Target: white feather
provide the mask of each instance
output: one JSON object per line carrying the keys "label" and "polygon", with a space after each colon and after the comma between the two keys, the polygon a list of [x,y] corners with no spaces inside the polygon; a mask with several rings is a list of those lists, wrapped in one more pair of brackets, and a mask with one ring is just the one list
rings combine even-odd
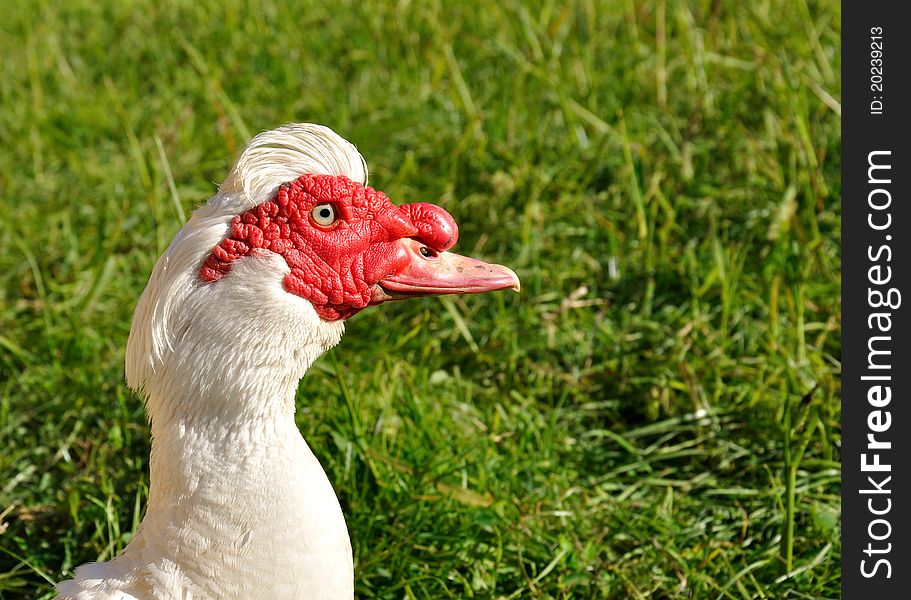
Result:
{"label": "white feather", "polygon": [[279,185],[296,178],[303,173],[342,175],[366,185],[368,180],[368,172],[366,162],[353,145],[325,126],[310,124],[288,124],[277,129],[261,133],[253,138],[231,171],[219,190],[225,194],[220,200],[217,196],[210,203],[229,208],[231,212],[238,213],[253,207],[274,194]]}
{"label": "white feather", "polygon": [[109,562],[87,564],[77,569],[75,578],[58,584],[60,599],[83,600],[209,598],[353,598],[353,570],[350,543],[341,510],[327,477],[294,425],[295,396],[298,382],[314,360],[341,339],[343,323],[322,321],[309,302],[282,289],[282,278],[289,270],[285,261],[273,254],[250,255],[235,262],[227,276],[211,284],[201,282],[197,270],[226,233],[232,217],[272,197],[279,185],[306,173],[343,175],[364,183],[367,179],[367,166],[355,147],[327,128],[310,124],[292,124],[254,137],[214,197],[194,213],[155,266],[134,314],[126,355],[127,383],[146,397],[153,439],[148,510],[134,537],[121,554]]}

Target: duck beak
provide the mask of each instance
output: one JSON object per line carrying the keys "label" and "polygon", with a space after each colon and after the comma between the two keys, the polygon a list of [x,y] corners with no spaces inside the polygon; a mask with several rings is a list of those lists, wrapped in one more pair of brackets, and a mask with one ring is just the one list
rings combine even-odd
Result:
{"label": "duck beak", "polygon": [[516,273],[507,267],[448,252],[437,252],[415,238],[404,238],[395,242],[398,251],[408,257],[399,270],[381,279],[374,288],[371,304],[413,297],[454,294],[473,294],[508,289],[520,291],[520,282]]}

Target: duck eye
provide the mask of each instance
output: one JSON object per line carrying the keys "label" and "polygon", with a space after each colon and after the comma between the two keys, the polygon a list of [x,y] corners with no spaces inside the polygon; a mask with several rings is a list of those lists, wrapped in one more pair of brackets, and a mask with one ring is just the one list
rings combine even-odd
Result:
{"label": "duck eye", "polygon": [[334,205],[330,203],[322,203],[316,205],[311,209],[310,216],[314,223],[321,226],[328,226],[333,224],[338,218],[336,209]]}

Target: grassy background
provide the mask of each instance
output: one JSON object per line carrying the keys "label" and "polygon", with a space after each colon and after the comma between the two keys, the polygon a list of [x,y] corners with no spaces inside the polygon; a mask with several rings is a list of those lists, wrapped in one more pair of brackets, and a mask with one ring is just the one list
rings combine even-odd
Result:
{"label": "grassy background", "polygon": [[462,225],[461,251],[513,266],[523,280],[523,293],[412,301],[365,311],[350,322],[344,343],[318,362],[301,384],[298,420],[341,498],[353,539],[359,598],[834,598],[839,589],[839,4],[834,1],[484,2],[345,1],[334,7],[273,2],[0,2],[0,374],[0,598],[51,597],[51,585],[84,561],[108,559],[126,544],[142,513],[147,490],[148,431],[142,407],[123,384],[123,352],[133,306],[157,257],[194,207],[209,197],[250,135],[289,120],[325,122],[357,144],[371,166],[371,182],[396,201],[439,201]]}

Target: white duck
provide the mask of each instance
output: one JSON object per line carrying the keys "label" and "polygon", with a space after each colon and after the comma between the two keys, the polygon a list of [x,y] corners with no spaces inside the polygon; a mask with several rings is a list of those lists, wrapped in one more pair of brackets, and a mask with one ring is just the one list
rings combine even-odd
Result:
{"label": "white duck", "polygon": [[354,146],[324,126],[294,123],[254,137],[214,197],[195,212],[156,264],[134,314],[126,355],[127,383],[146,397],[152,433],[148,510],[134,537],[122,553],[109,562],[85,564],[57,587],[61,599],[81,600],[219,598],[351,599],[354,585],[351,546],[340,506],[326,475],[296,427],[294,418],[297,383],[314,360],[341,340],[345,319],[366,306],[404,297],[520,288],[512,270],[446,252],[457,241],[457,227],[448,212],[431,204],[393,205],[386,196],[367,187],[367,165]]}

